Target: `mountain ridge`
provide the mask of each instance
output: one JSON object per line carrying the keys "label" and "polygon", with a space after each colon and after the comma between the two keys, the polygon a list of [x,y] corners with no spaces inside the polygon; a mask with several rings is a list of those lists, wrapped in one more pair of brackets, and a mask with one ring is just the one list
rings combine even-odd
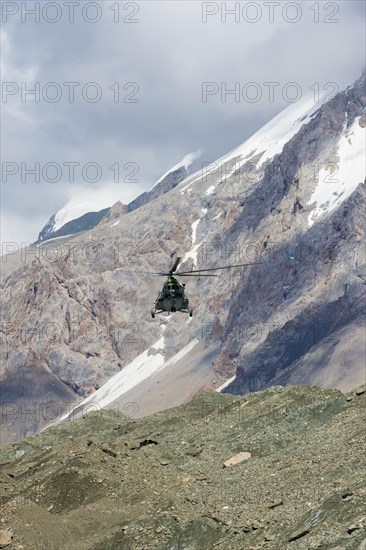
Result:
{"label": "mountain ridge", "polygon": [[[68,236],[81,231],[89,230],[96,226],[102,220],[109,215],[113,205],[96,212],[88,212],[80,216],[74,218],[62,224],[61,227],[57,227],[57,215],[65,209],[67,205],[57,213],[52,215],[50,219],[40,232],[36,242],[42,242],[57,237]],[[156,198],[172,189],[182,181],[187,175],[187,166],[181,166],[169,172],[154,185],[149,191],[145,191],[129,203],[127,205],[123,205],[125,213],[130,212]]]}
{"label": "mountain ridge", "polygon": [[[338,143],[345,137],[351,152],[365,138],[351,124],[364,129],[365,96],[363,75],[352,87],[320,106],[310,115],[313,106],[297,110],[296,120],[283,113],[283,123],[292,136],[285,144],[273,126],[255,134],[256,143],[266,143],[273,156],[244,144],[198,172],[193,173],[170,190],[127,213],[120,202],[91,230],[34,246],[8,256],[3,263],[1,297],[4,345],[0,387],[3,391],[3,402],[11,404],[13,422],[2,427],[4,441],[14,441],[42,428],[46,423],[21,422],[21,411],[28,399],[40,408],[56,401],[59,417],[66,413],[70,404],[54,394],[52,384],[61,383],[73,393],[75,407],[93,395],[97,406],[103,385],[142,355],[139,383],[107,405],[122,408],[129,403],[138,403],[140,416],[185,402],[206,389],[214,389],[236,374],[236,378],[223,390],[238,393],[261,388],[279,380],[311,383],[308,373],[321,384],[347,391],[364,381],[362,325],[364,321],[363,295],[366,264],[363,242],[365,184],[352,174],[349,181],[343,178],[336,184],[343,189],[334,202],[310,202],[315,189],[332,185],[333,169],[344,157],[338,157]],[[151,320],[150,311],[163,281],[148,275],[152,271],[167,272],[175,255],[182,257],[182,270],[255,262],[247,268],[235,268],[216,278],[192,278],[185,287],[195,314],[189,320],[180,313]],[[10,377],[13,385],[25,378],[32,389],[27,396],[11,392],[6,382]],[[48,379],[48,393],[42,395],[29,377]],[[199,343],[175,363],[169,361],[197,339]],[[163,368],[153,373],[150,365],[159,360]],[[303,356],[292,353],[298,343]],[[310,222],[317,208],[320,213]],[[353,332],[360,336],[355,342]]]}

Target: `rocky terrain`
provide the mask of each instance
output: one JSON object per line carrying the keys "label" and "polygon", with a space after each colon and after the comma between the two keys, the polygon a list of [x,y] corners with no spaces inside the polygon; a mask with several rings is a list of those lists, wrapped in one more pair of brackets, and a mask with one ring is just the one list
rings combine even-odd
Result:
{"label": "rocky terrain", "polygon": [[[264,234],[267,254],[261,254],[261,263],[237,284],[224,331],[224,345],[216,363],[237,363],[237,377],[227,391],[241,393],[261,388],[274,383],[308,383],[338,387],[346,391],[365,379],[365,316],[366,252],[364,244],[366,221],[365,183],[359,186],[327,216],[320,217],[317,223],[310,225],[308,215],[314,183],[313,176],[305,167],[315,163],[321,164],[326,150],[331,160],[326,168],[329,173],[340,171],[340,162],[335,143],[340,132],[351,126],[359,114],[359,125],[366,126],[365,103],[366,88],[363,78],[355,88],[339,94],[322,106],[314,119],[302,128],[284,147],[281,155],[274,159],[260,183],[245,202],[239,215],[229,232],[233,247],[245,249],[248,232],[258,248]],[[326,184],[335,188],[338,175]],[[264,218],[255,216],[259,204]],[[253,321],[252,311],[260,312]],[[354,334],[360,345],[355,345]]]}
{"label": "rocky terrain", "polygon": [[[2,443],[20,441],[87,400],[123,411],[134,402],[140,416],[185,403],[205,390],[216,388],[235,375],[225,392],[240,394],[280,384],[308,384],[348,391],[365,382],[365,319],[366,265],[364,240],[365,214],[364,152],[366,119],[365,74],[355,84],[327,101],[290,106],[235,150],[179,182],[167,180],[150,195],[136,199],[133,210],[117,202],[95,227],[9,253],[1,262],[0,324],[2,345],[0,350],[1,436]],[[176,256],[182,256],[181,269],[186,270],[254,262],[252,266],[229,269],[216,277],[193,277],[184,281],[193,312],[192,319],[181,313],[151,319],[150,311],[165,279],[150,274],[169,270]],[[116,375],[120,394],[112,391],[106,400],[105,386]]]}
{"label": "rocky terrain", "polygon": [[254,550],[260,549],[287,550],[364,550],[366,546],[366,493],[364,456],[365,448],[366,397],[365,385],[345,395],[337,390],[303,386],[275,387],[241,396],[206,393],[184,405],[138,420],[111,410],[96,411],[74,421],[70,420],[15,444],[5,446],[0,450],[2,516],[0,532],[0,547],[12,550],[57,550],[68,548],[83,550],[221,549]]}

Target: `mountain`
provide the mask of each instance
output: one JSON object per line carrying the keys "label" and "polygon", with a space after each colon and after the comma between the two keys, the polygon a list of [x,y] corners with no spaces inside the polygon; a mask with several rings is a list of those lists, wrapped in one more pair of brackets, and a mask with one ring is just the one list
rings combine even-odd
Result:
{"label": "mountain", "polygon": [[[59,417],[71,418],[83,414],[84,409],[114,408],[124,412],[133,410],[136,418],[187,402],[206,389],[214,389],[229,381],[222,391],[237,394],[260,390],[275,384],[308,384],[348,391],[365,382],[365,303],[366,263],[364,241],[365,213],[365,75],[335,97],[317,102],[307,100],[291,105],[236,149],[149,200],[142,198],[138,206],[127,212],[125,206],[118,202],[93,229],[47,242],[41,242],[3,258],[1,287],[2,367],[0,388],[6,421],[2,425],[2,441],[16,441],[35,432]],[[247,263],[254,264],[221,272],[220,277],[194,277],[186,280],[186,291],[194,312],[192,319],[181,313],[151,318],[150,311],[164,280],[150,273],[168,271],[177,255],[182,257],[181,270]]]}
{"label": "mountain", "polygon": [[[112,200],[112,194],[107,192],[89,193],[87,197],[84,193],[69,200],[64,207],[55,214],[52,215],[50,219],[40,232],[37,241],[39,242],[62,236],[66,236],[91,229],[97,225],[102,219],[109,215],[111,206],[97,211],[91,211],[91,209],[98,209],[102,203],[110,205]],[[150,191],[144,192],[135,199],[125,206],[125,213],[130,212],[148,202],[171,190],[187,176],[189,167],[201,152],[187,154],[180,162],[165,173],[155,184]]]}
{"label": "mountain", "polygon": [[81,216],[64,223],[60,228],[57,219],[58,213],[52,215],[50,219],[39,234],[37,242],[59,237],[68,236],[75,233],[92,229],[96,225],[110,212],[110,207],[97,212],[88,212]]}
{"label": "mountain", "polygon": [[0,530],[0,545],[12,542],[9,548],[44,549],[112,550],[171,549],[210,550],[214,548],[286,550],[330,549],[361,550],[365,548],[365,503],[364,465],[365,385],[345,395],[336,390],[302,386],[275,387],[240,397],[215,393],[206,393],[184,405],[138,420],[113,410],[94,411],[80,419],[50,428],[17,444],[0,448],[1,500],[4,505]]}
{"label": "mountain", "polygon": [[[246,202],[230,233],[234,243],[241,243],[241,233],[252,230],[254,235],[265,235],[267,257],[261,256],[263,263],[256,268],[256,278],[249,276],[238,284],[225,326],[224,344],[217,362],[225,362],[228,357],[237,363],[236,379],[224,390],[237,393],[262,388],[275,383],[285,384],[308,383],[349,389],[365,379],[365,253],[364,240],[365,218],[365,80],[363,76],[354,86],[339,94],[321,107],[313,121],[305,125],[284,147],[282,153],[265,172],[262,181]],[[250,312],[252,308],[258,309],[258,293],[261,301],[260,322],[254,323]],[[262,219],[255,218],[253,214],[258,200],[261,206]],[[311,163],[315,163],[318,174],[314,182]]]}

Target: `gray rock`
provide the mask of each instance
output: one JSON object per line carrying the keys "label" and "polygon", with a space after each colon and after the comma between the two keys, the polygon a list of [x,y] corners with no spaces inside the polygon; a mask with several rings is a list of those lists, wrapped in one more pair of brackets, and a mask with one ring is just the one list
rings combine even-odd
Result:
{"label": "gray rock", "polygon": [[303,537],[303,536],[307,535],[310,531],[310,529],[308,528],[301,528],[291,535],[288,539],[289,542],[291,542]]}

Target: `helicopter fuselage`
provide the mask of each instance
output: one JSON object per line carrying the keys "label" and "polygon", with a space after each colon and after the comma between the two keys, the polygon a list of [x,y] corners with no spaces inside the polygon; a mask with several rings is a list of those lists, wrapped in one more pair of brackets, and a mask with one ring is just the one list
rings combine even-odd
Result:
{"label": "helicopter fuselage", "polygon": [[185,293],[184,285],[180,284],[178,280],[173,276],[169,276],[155,302],[154,308],[151,313],[153,318],[156,313],[181,311],[186,312],[192,315],[192,313],[189,307],[189,300]]}
{"label": "helicopter fuselage", "polygon": [[185,293],[185,285],[180,283],[173,275],[174,272],[181,277],[191,276],[200,277],[217,277],[217,275],[212,273],[205,273],[220,270],[241,267],[246,267],[250,265],[254,265],[262,262],[256,262],[232,265],[199,269],[198,270],[182,271],[176,272],[178,266],[182,258],[177,257],[170,271],[165,273],[159,272],[153,272],[154,275],[161,275],[168,276],[168,278],[164,284],[161,292],[155,302],[153,310],[151,312],[152,317],[154,318],[156,313],[181,311],[189,313],[190,317],[192,316],[193,312],[189,307],[189,300]]}

